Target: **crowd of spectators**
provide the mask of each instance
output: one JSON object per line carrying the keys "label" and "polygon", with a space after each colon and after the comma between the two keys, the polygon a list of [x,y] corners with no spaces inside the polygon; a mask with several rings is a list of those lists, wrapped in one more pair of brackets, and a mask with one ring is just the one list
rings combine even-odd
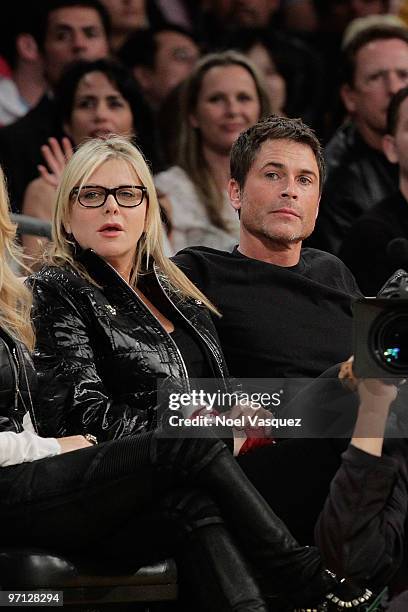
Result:
{"label": "crowd of spectators", "polygon": [[[0,164],[6,177],[12,212],[52,222],[56,191],[63,173],[76,148],[91,138],[118,135],[139,146],[153,174],[164,233],[164,254],[170,256],[188,247],[208,247],[185,252],[174,259],[187,267],[186,274],[226,316],[215,324],[233,376],[267,377],[271,367],[280,378],[316,376],[351,352],[351,299],[365,295],[375,296],[396,268],[408,265],[408,0],[40,0],[15,0],[10,8],[15,17],[0,27]],[[298,140],[303,124],[273,124],[274,133],[254,143],[256,154],[274,152],[272,179],[303,155],[305,146],[317,170],[304,170],[315,192],[306,230],[291,240],[299,244],[294,261],[282,263],[275,240],[275,261],[257,255],[268,242],[262,238],[260,250],[234,251],[223,257],[211,250],[232,251],[249,226],[258,239],[265,226],[253,227],[261,218],[249,206],[239,177],[230,178],[230,154],[240,134],[270,115],[300,119],[315,131]],[[350,479],[346,469],[333,481],[336,488],[371,470],[371,458],[361,465],[361,453],[371,451],[357,441],[357,451],[348,449],[345,460],[354,465]],[[48,247],[46,238],[21,236],[27,264],[34,272]],[[239,294],[247,274],[259,284],[244,307],[231,297]],[[267,327],[271,309],[260,330],[259,302],[277,307],[272,319],[277,329]],[[268,501],[273,498],[269,485],[263,490],[265,479],[257,482],[258,462],[246,470]],[[339,511],[329,502],[319,528],[323,533],[327,517]],[[324,494],[339,465],[336,451]],[[276,295],[279,290],[291,309],[282,309]],[[282,274],[281,267],[294,272],[289,283]],[[324,147],[324,166],[314,132]],[[286,458],[297,454],[300,447],[290,447]],[[310,455],[317,464],[318,445]],[[253,171],[254,158],[249,159],[247,172]],[[282,347],[282,370],[276,364]],[[390,471],[386,465],[383,476],[386,483]],[[296,320],[296,326],[287,324],[288,316]],[[301,256],[302,240],[309,249]],[[327,343],[334,328],[339,334]],[[396,462],[405,463],[399,450]],[[397,485],[389,484],[392,498]],[[232,332],[229,311],[235,319]],[[263,341],[268,349],[258,350]]]}

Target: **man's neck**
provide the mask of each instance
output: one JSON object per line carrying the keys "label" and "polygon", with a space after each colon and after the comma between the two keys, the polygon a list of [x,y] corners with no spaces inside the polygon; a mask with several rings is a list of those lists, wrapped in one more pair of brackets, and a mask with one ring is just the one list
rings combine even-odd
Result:
{"label": "man's neck", "polygon": [[47,84],[43,74],[43,69],[40,67],[35,67],[21,63],[16,68],[13,74],[13,79],[21,97],[25,101],[29,107],[34,107],[39,101],[44,94],[47,88]]}
{"label": "man's neck", "polygon": [[378,151],[383,152],[382,144],[383,138],[383,134],[375,131],[365,124],[361,124],[356,118],[354,122],[356,127],[356,128],[364,142],[369,146]]}
{"label": "man's neck", "polygon": [[283,267],[293,267],[299,263],[301,251],[302,242],[283,244],[278,243],[265,238],[259,238],[255,236],[247,234],[241,230],[238,251],[247,257],[268,263]]}

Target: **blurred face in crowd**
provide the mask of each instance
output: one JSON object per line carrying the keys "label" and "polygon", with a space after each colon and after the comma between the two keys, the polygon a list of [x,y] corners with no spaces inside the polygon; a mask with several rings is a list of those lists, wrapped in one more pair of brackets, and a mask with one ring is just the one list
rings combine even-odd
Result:
{"label": "blurred face in crowd", "polygon": [[150,102],[154,107],[158,107],[170,92],[182,81],[189,75],[199,56],[199,50],[196,44],[190,37],[175,31],[168,30],[158,32],[155,37],[157,48],[154,65],[153,69],[139,66],[134,68],[134,75]]}
{"label": "blurred face in crowd", "polygon": [[355,59],[355,73],[353,86],[344,85],[341,92],[343,100],[347,110],[355,121],[358,129],[363,137],[368,143],[377,148],[381,148],[381,139],[385,132],[386,120],[386,114],[390,99],[400,89],[408,84],[408,43],[398,39],[379,39],[371,42],[359,49]]}
{"label": "blurred face in crowd", "polygon": [[272,14],[278,9],[281,0],[232,0],[231,12],[233,21],[243,27],[266,27],[269,23]]}
{"label": "blurred face in crowd", "polygon": [[352,18],[363,17],[370,15],[377,14],[382,14],[385,8],[383,0],[350,0],[350,7]]}
{"label": "blurred face in crowd", "polygon": [[145,0],[101,0],[109,14],[111,21],[112,29],[119,32],[128,32],[138,28],[142,28],[146,26]]}
{"label": "blurred face in crowd", "polygon": [[62,8],[51,11],[48,17],[47,30],[43,48],[46,74],[48,80],[53,86],[57,82],[66,66],[72,62],[79,59],[94,60],[106,57],[109,53],[108,41],[100,15],[95,9],[89,7],[75,6]]}
{"label": "blurred face in crowd", "polygon": [[128,102],[117,89],[115,85],[109,81],[106,75],[101,72],[90,72],[82,77],[78,84],[74,98],[70,122],[64,125],[64,130],[71,138],[76,146],[81,143],[87,138],[106,136],[112,133],[119,135],[128,136],[133,133],[133,116]]}
{"label": "blurred face in crowd", "polygon": [[234,141],[243,130],[257,122],[260,115],[260,104],[255,83],[250,73],[243,67],[239,65],[230,65],[228,66],[214,66],[207,71],[202,81],[195,112],[190,116],[192,126],[200,130],[203,147],[216,151],[221,154],[228,154]]}
{"label": "blurred face in crowd", "polygon": [[[69,220],[65,228],[67,232],[71,233],[82,248],[91,248],[108,262],[125,278],[129,278],[133,260],[138,242],[144,230],[147,205],[146,196],[138,207],[128,208],[120,207],[111,193],[103,206],[96,208],[85,208],[74,198],[72,199]],[[85,183],[92,187],[100,186],[109,188],[124,186],[142,185],[141,180],[132,168],[124,160],[112,159],[102,164]],[[92,191],[90,189],[89,200],[92,200]]]}
{"label": "blurred face in crowd", "polygon": [[234,179],[230,180],[229,191],[231,202],[234,208],[240,211],[241,232],[250,235],[263,242],[285,246],[298,243],[310,235],[313,230],[318,211],[319,197],[319,171],[314,153],[308,145],[285,139],[266,140],[261,146],[249,171],[242,190]]}
{"label": "blurred face in crowd", "polygon": [[408,180],[408,98],[406,98],[401,104],[398,111],[398,118],[394,135],[387,134],[384,138],[383,146],[385,154],[391,162],[399,164],[400,172],[400,176],[406,184]]}
{"label": "blurred face in crowd", "polygon": [[270,101],[272,113],[281,114],[284,108],[286,100],[286,84],[283,76],[279,73],[275,64],[272,58],[265,47],[260,43],[253,46],[246,54],[249,58],[257,67],[259,71],[264,77]]}

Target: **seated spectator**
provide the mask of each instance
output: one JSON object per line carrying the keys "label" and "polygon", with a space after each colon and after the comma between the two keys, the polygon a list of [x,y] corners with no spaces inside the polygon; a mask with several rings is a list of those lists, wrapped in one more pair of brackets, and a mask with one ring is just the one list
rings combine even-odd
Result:
{"label": "seated spectator", "polygon": [[311,246],[337,254],[343,241],[354,221],[382,199],[393,194],[398,187],[398,174],[395,166],[388,161],[382,150],[382,140],[386,130],[386,113],[391,97],[408,83],[408,29],[392,26],[367,28],[355,36],[344,51],[343,81],[341,96],[351,119],[338,129],[326,148],[327,174],[316,228],[308,243]]}
{"label": "seated spectator", "polygon": [[173,249],[177,251],[187,246],[202,245],[222,249],[229,249],[237,242],[239,227],[238,217],[229,204],[226,193],[229,177],[229,156],[232,145],[239,133],[269,113],[269,101],[265,88],[252,64],[243,56],[235,52],[206,55],[198,64],[183,86],[181,93],[181,112],[178,151],[178,165],[156,175],[155,180],[156,187],[167,196],[171,206],[172,233],[171,238]]}
{"label": "seated spectator", "polygon": [[[257,29],[236,30],[227,40],[227,46],[243,53],[253,62],[264,77],[268,90],[272,112],[280,115],[285,114],[292,117],[300,117],[309,124],[316,124],[321,108],[323,89],[321,84],[322,80],[322,67],[319,60],[311,50],[301,41],[283,34],[276,30]],[[314,92],[313,96],[304,96],[305,88],[309,88]]]}
{"label": "seated spectator", "polygon": [[109,15],[111,24],[110,39],[110,45],[113,52],[118,52],[132,33],[137,30],[148,27],[148,18],[146,12],[146,0],[114,0],[101,0],[101,1]]}
{"label": "seated spectator", "polygon": [[398,164],[399,168],[399,191],[377,204],[354,224],[344,242],[340,251],[340,256],[353,272],[360,287],[365,295],[375,295],[393,272],[400,267],[408,269],[408,150],[405,136],[408,123],[408,88],[404,88],[395,95],[390,104],[388,112],[387,132],[383,144],[385,153],[390,162]]}
{"label": "seated spectator", "polygon": [[270,104],[271,112],[279,115],[286,114],[286,108],[290,94],[290,84],[289,82],[290,70],[288,63],[285,59],[284,49],[274,42],[265,30],[251,30],[240,30],[229,40],[229,46],[233,49],[239,51],[247,56],[254,64],[263,77],[267,88]]}
{"label": "seated spectator", "polygon": [[141,89],[147,101],[153,110],[157,110],[164,100],[175,87],[189,75],[199,57],[200,51],[196,40],[191,33],[178,26],[171,24],[164,24],[155,29],[145,29],[133,34],[122,48],[118,56],[123,63],[131,70]]}
{"label": "seated spectator", "polygon": [[[49,170],[44,166],[39,166],[41,176],[30,183],[24,195],[22,213],[46,221],[51,221],[53,215],[56,189],[67,158],[72,155],[72,145],[77,146],[88,138],[116,134],[135,138],[148,158],[152,156],[149,125],[150,115],[135,81],[127,70],[110,60],[98,60],[94,62],[81,61],[75,64],[64,75],[56,91],[57,117],[67,136],[62,140],[63,150],[55,138],[50,139],[49,145],[43,145],[42,149],[49,164]],[[46,240],[27,235],[23,239],[24,250],[30,265],[30,257],[36,259],[41,256]]]}
{"label": "seated spectator", "polygon": [[0,162],[6,175],[10,192],[12,211],[21,212],[22,199],[28,183],[37,176],[37,165],[42,162],[40,148],[50,136],[61,137],[61,129],[56,120],[55,106],[52,93],[65,68],[74,61],[82,59],[91,60],[99,59],[107,56],[109,52],[108,42],[109,26],[109,19],[105,10],[98,0],[47,0],[36,5],[35,18],[35,37],[44,67],[48,90],[36,106],[31,109],[27,114],[16,122],[0,130]]}
{"label": "seated spectator", "polygon": [[[183,427],[176,436],[166,435],[156,396],[157,377],[182,382],[182,390],[190,389],[187,376],[224,376],[226,371],[208,311],[215,308],[162,253],[159,209],[151,175],[140,152],[124,138],[93,139],[82,145],[67,163],[59,188],[54,226],[54,246],[50,254],[51,264],[29,280],[34,292],[34,323],[38,334],[34,360],[39,371],[38,423],[41,431],[60,436],[62,432],[76,432],[75,442],[85,445],[79,433],[94,441],[112,440],[106,444],[50,463],[33,464],[25,481],[23,469],[13,470],[5,481],[24,508],[33,480],[41,482],[38,512],[33,509],[27,526],[12,504],[10,511],[22,542],[55,547],[55,532],[49,525],[64,525],[58,545],[69,550],[79,550],[100,538],[101,528],[108,537],[102,541],[104,553],[129,559],[129,554],[154,558],[164,550],[176,551],[170,540],[180,532],[186,539],[178,547],[181,568],[194,589],[193,602],[212,610],[267,612],[267,608],[241,552],[272,588],[294,603],[308,605],[321,600],[336,584],[336,578],[322,568],[316,548],[300,546],[244,476],[223,442],[199,427],[202,438],[189,438]],[[178,530],[165,525],[154,532],[156,512],[164,504],[173,520],[181,519]],[[111,520],[127,527],[125,536],[118,537]],[[343,604],[328,603],[327,610],[339,611]],[[57,442],[49,441],[53,450],[41,456],[58,453]],[[54,470],[58,475],[57,500],[54,479],[48,474]],[[135,527],[135,517],[141,516],[142,535]],[[47,498],[51,497],[52,522],[47,512]],[[14,403],[12,427],[17,430]],[[236,545],[230,539],[229,530],[234,534]],[[243,444],[235,439],[236,451]],[[183,522],[180,510],[188,513]],[[5,454],[3,465],[11,459]]]}
{"label": "seated spectator", "polygon": [[13,20],[7,24],[7,31],[2,33],[2,51],[11,69],[11,75],[0,76],[0,127],[14,122],[25,114],[36,105],[44,94],[46,89],[46,80],[44,74],[43,62],[36,41],[33,37],[35,20],[33,14],[36,9],[26,4],[22,7],[18,1],[13,9]]}

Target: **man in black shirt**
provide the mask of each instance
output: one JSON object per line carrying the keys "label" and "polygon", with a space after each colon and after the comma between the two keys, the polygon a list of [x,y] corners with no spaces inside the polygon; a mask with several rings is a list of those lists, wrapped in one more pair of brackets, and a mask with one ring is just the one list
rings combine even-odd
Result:
{"label": "man in black shirt", "polygon": [[315,377],[335,363],[347,359],[351,352],[351,300],[360,293],[351,274],[337,257],[312,249],[302,249],[302,241],[312,232],[317,215],[324,169],[320,144],[311,130],[299,120],[277,117],[271,117],[255,125],[240,135],[231,152],[231,178],[229,189],[231,203],[241,217],[240,243],[232,253],[201,247],[187,248],[175,257],[175,261],[215,304],[223,316],[215,321],[230,371],[233,376],[259,378],[288,377]]}
{"label": "man in black shirt", "polygon": [[[276,377],[317,376],[332,365],[347,358],[351,353],[351,300],[360,294],[352,275],[339,259],[327,253],[302,247],[302,241],[312,232],[317,215],[324,169],[320,145],[313,132],[298,119],[270,117],[243,132],[232,147],[229,192],[232,205],[241,215],[240,243],[232,254],[201,247],[185,249],[174,260],[216,305],[223,317],[215,320],[231,373],[240,377]],[[329,492],[330,482],[340,467],[336,479],[336,491],[331,493],[320,522],[319,536],[330,556],[330,561],[348,574],[377,585],[388,579],[401,561],[396,557],[388,558],[388,552],[395,553],[394,541],[374,534],[392,513],[383,510],[382,486],[386,495],[395,479],[396,469],[390,469],[389,458],[373,457],[359,448],[349,447],[342,463],[340,454],[348,445],[348,439],[287,439],[237,457],[241,467],[275,511],[303,543],[313,542],[313,529]],[[355,414],[358,397],[349,396],[337,380],[338,368],[334,367],[305,393],[296,397],[304,415],[334,400],[346,416]],[[406,499],[403,482],[391,500],[399,505]],[[353,525],[354,511],[359,532],[339,530],[339,520],[346,527]],[[364,476],[368,482],[364,497],[356,492],[355,484],[362,485]],[[339,551],[339,559],[333,560],[332,550]],[[362,554],[359,550],[362,542],[366,545]]]}
{"label": "man in black shirt", "polygon": [[[264,390],[285,388],[280,407],[285,408],[301,378],[318,376],[332,365],[348,358],[351,353],[351,300],[360,294],[351,273],[335,256],[312,249],[302,249],[302,241],[312,232],[317,215],[324,169],[321,147],[313,131],[300,120],[271,116],[240,134],[231,151],[231,177],[229,188],[231,203],[240,216],[240,243],[232,253],[201,247],[185,248],[174,260],[193,282],[198,285],[220,311],[223,317],[214,319],[231,375],[241,378],[255,378],[254,387]],[[243,455],[239,459],[240,465],[277,513],[303,543],[312,543],[313,528],[328,493],[329,484],[340,463],[338,445],[325,440],[288,439]],[[270,379],[296,377],[297,381],[274,381]],[[299,499],[303,501],[299,513]],[[346,445],[340,440],[340,448]]]}

